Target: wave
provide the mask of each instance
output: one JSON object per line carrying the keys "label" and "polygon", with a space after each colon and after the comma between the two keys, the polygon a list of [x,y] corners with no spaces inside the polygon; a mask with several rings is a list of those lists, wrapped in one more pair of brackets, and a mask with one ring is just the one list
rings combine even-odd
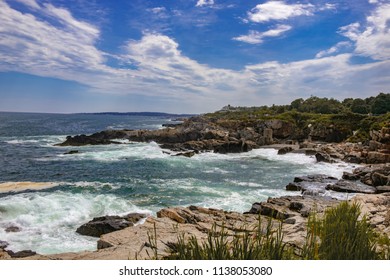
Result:
{"label": "wave", "polygon": [[35,136],[19,137],[16,139],[12,137],[6,137],[2,138],[3,142],[13,145],[27,145],[45,147],[53,147],[53,145],[65,141],[66,137],[65,135],[51,135],[47,136]]}
{"label": "wave", "polygon": [[[137,207],[128,200],[109,194],[100,194],[100,195],[84,193],[72,194],[58,191],[53,193],[27,193],[6,197],[1,200],[0,207],[0,240],[5,240],[11,244],[8,248],[15,251],[29,249],[36,251],[43,254],[50,254],[64,252],[75,252],[83,250],[92,250],[96,249],[96,238],[87,237],[79,235],[75,231],[77,227],[97,216],[110,215],[120,215],[132,212],[145,213],[150,214],[149,210],[141,209]],[[5,229],[11,226],[15,226],[21,229],[19,232],[6,233]]]}

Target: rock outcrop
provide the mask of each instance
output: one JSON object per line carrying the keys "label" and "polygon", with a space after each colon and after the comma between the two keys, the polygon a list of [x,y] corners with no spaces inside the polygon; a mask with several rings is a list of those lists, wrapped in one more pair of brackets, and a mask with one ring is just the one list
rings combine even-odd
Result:
{"label": "rock outcrop", "polygon": [[357,168],[353,171],[354,178],[355,178],[365,184],[368,185],[372,186],[378,189],[378,188],[388,186],[390,186],[390,164],[381,164],[377,165],[370,165]]}
{"label": "rock outcrop", "polygon": [[141,220],[147,217],[146,215],[137,213],[133,213],[123,216],[109,216],[97,217],[76,229],[76,232],[80,234],[95,237],[100,237],[101,235],[123,229],[127,227],[133,226]]}
{"label": "rock outcrop", "polygon": [[379,193],[376,188],[356,182],[344,180],[345,179],[340,180],[334,177],[329,176],[321,174],[314,175],[295,177],[293,182],[289,183],[286,187],[286,190],[291,191],[300,191],[304,194],[317,195],[323,195],[329,190],[338,192],[355,193],[359,193],[370,194]]}

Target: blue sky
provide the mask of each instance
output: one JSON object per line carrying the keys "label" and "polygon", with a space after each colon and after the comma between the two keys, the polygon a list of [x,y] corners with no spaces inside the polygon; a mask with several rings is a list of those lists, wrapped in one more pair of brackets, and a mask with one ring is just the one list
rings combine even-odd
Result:
{"label": "blue sky", "polygon": [[341,100],[348,97],[367,97],[390,91],[390,0],[323,0],[299,1],[175,0],[156,1],[134,0],[0,0],[0,111],[55,112],[144,111],[159,111],[175,113],[203,113],[217,110],[227,104],[238,106],[254,106],[278,104],[288,104],[296,98],[307,98],[313,95]]}

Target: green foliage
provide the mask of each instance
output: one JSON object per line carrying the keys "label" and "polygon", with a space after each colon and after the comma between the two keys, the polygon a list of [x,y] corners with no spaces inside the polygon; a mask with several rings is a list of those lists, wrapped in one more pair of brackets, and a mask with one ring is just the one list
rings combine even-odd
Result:
{"label": "green foliage", "polygon": [[329,260],[346,260],[350,259],[357,260],[371,260],[380,259],[380,255],[377,251],[378,236],[373,230],[365,217],[360,219],[360,208],[358,204],[354,203],[345,202],[341,203],[336,207],[327,210],[322,220],[318,221],[314,219],[309,220],[308,231],[309,240],[308,247],[303,256],[305,258]]}
{"label": "green foliage", "polygon": [[169,259],[192,260],[245,260],[268,259],[273,259],[277,260],[294,258],[293,250],[289,247],[283,241],[282,225],[274,229],[272,219],[268,219],[267,225],[263,228],[260,217],[258,225],[254,230],[243,229],[238,232],[233,234],[233,236],[229,236],[224,226],[218,231],[216,225],[213,226],[205,241],[201,242],[195,237],[190,237],[186,243],[184,234],[179,235],[177,244],[171,249]]}
{"label": "green foliage", "polygon": [[358,98],[353,100],[350,108],[353,113],[364,114],[368,114],[370,111],[370,106],[362,99]]}
{"label": "green foliage", "polygon": [[387,94],[381,93],[373,100],[371,107],[371,112],[374,114],[385,114],[388,112],[390,112],[390,93]]}
{"label": "green foliage", "polygon": [[205,116],[212,118],[214,117],[240,120],[257,119],[265,119],[293,111],[302,113],[319,114],[338,114],[353,113],[366,115],[371,113],[377,115],[385,114],[390,112],[390,93],[381,93],[375,97],[370,97],[365,99],[357,98],[346,98],[341,102],[332,98],[323,98],[312,96],[305,100],[301,98],[292,101],[290,105],[278,105],[254,107],[239,107],[227,106],[228,110],[207,114]]}

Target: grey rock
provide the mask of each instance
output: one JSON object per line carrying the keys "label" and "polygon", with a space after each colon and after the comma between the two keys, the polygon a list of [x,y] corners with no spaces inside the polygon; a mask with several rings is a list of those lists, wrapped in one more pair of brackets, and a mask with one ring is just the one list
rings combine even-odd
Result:
{"label": "grey rock", "polygon": [[21,230],[21,228],[16,226],[10,226],[6,228],[5,231],[9,233],[12,232],[20,232]]}
{"label": "grey rock", "polygon": [[376,193],[385,193],[390,192],[390,186],[386,185],[388,186],[380,186],[376,187]]}
{"label": "grey rock", "polygon": [[282,147],[284,148],[280,148],[278,151],[278,154],[281,155],[287,154],[288,153],[294,150],[293,149],[292,147]]}
{"label": "grey rock", "polygon": [[24,258],[36,255],[36,253],[35,251],[27,250],[20,251],[16,252],[13,252],[12,250],[8,250],[6,251],[11,257],[12,258]]}
{"label": "grey rock", "polygon": [[9,244],[9,243],[5,241],[1,241],[0,239],[0,249],[5,249]]}
{"label": "grey rock", "polygon": [[359,175],[347,172],[343,172],[343,174],[342,178],[346,180],[348,180],[355,181],[360,179],[360,176]]}
{"label": "grey rock", "polygon": [[64,155],[77,154],[80,152],[77,150],[71,150],[69,151],[64,153]]}
{"label": "grey rock", "polygon": [[317,162],[324,162],[331,163],[335,163],[336,161],[331,158],[331,156],[325,153],[319,152],[318,151],[315,155]]}
{"label": "grey rock", "polygon": [[76,232],[82,235],[92,236],[95,237],[99,237],[103,234],[105,234],[132,226],[139,221],[144,218],[146,218],[146,215],[137,213],[133,213],[123,216],[107,216],[99,217],[95,218],[89,222],[77,228]]}
{"label": "grey rock", "polygon": [[330,184],[326,186],[326,190],[331,190],[339,192],[356,193],[372,194],[376,193],[376,189],[373,187],[365,185],[359,184],[358,184],[344,180],[339,180],[334,184]]}

